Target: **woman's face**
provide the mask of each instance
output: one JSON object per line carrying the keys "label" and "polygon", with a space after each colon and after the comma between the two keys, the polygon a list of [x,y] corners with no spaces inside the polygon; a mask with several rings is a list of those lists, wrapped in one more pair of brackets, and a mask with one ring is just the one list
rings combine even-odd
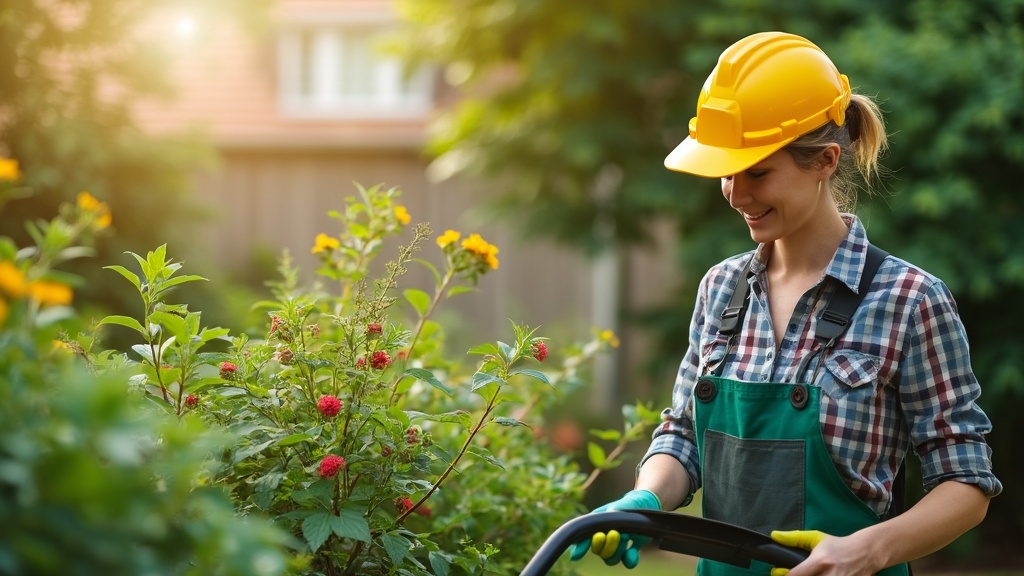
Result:
{"label": "woman's face", "polygon": [[815,223],[820,223],[829,214],[825,211],[837,209],[822,181],[831,171],[800,169],[786,150],[780,150],[747,170],[721,179],[723,195],[732,207],[740,213],[749,227],[752,239],[759,243],[770,242],[790,237],[806,239],[812,235]]}

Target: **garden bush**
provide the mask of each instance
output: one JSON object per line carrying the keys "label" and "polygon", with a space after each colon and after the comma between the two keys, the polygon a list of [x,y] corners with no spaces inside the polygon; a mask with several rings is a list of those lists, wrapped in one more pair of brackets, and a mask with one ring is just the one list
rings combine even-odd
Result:
{"label": "garden bush", "polygon": [[[126,263],[108,266],[112,281],[129,282],[139,295],[138,314],[108,316],[87,329],[57,335],[33,327],[36,340],[55,337],[61,365],[78,373],[77,381],[44,367],[31,378],[64,403],[38,398],[21,406],[24,413],[34,403],[40,415],[60,404],[83,409],[92,405],[108,421],[83,427],[98,438],[87,447],[98,480],[128,459],[146,483],[120,486],[103,497],[126,506],[134,499],[158,505],[169,490],[180,505],[161,509],[165,525],[152,538],[169,537],[178,524],[203,549],[166,545],[177,557],[148,553],[148,561],[165,566],[155,573],[174,573],[182,557],[201,567],[203,554],[221,555],[215,535],[236,536],[234,554],[221,556],[221,572],[258,560],[265,569],[324,575],[516,574],[558,525],[583,512],[583,494],[599,472],[620,465],[624,448],[647,435],[659,415],[643,405],[625,407],[622,429],[596,431],[587,453],[593,470],[585,475],[577,455],[556,450],[544,439],[545,419],[587,384],[588,359],[618,343],[612,332],[597,330],[581,343],[552,343],[530,327],[510,322],[507,338],[455,355],[445,349],[445,333],[434,312],[451,297],[475,288],[480,277],[499,267],[498,249],[479,235],[449,230],[436,236],[427,224],[412,225],[397,188],[360,187],[335,214],[339,231],[310,238],[320,263],[314,281],[306,281],[284,252],[277,277],[268,282],[270,297],[252,305],[265,313],[265,324],[237,334],[203,324],[201,313],[171,299],[177,286],[206,279],[185,273],[163,245],[145,254],[128,253]],[[95,231],[104,228],[104,205],[95,199],[76,209]],[[391,237],[407,240],[375,279],[368,274]],[[425,266],[432,272],[433,286],[404,286],[408,266]],[[137,342],[125,351],[102,349],[110,330],[126,331]],[[120,434],[121,421],[100,406],[114,398],[143,433],[125,424]],[[2,256],[7,265],[26,270],[29,258],[9,245]],[[16,544],[5,551],[16,567],[33,549]],[[111,550],[120,546],[115,534],[97,531],[91,536]],[[5,348],[5,367],[11,372],[28,369]],[[123,526],[139,539],[146,531],[131,526],[149,521],[145,514]],[[67,514],[106,516],[83,505]],[[85,495],[84,488],[70,482],[64,493]],[[216,500],[197,514],[196,499]],[[84,397],[57,393],[65,385]],[[93,491],[116,486],[96,480]],[[50,313],[54,326],[63,315]]]}

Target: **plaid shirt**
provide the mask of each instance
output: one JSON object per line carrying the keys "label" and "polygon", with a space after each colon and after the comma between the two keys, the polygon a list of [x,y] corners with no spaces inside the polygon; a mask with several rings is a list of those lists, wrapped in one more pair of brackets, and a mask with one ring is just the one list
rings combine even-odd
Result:
{"label": "plaid shirt", "polygon": [[765,293],[767,256],[765,244],[756,248],[751,266],[750,297],[740,332],[726,358],[728,338],[718,334],[720,319],[750,253],[735,256],[710,269],[702,280],[691,325],[689,347],[680,366],[673,393],[673,407],[663,410],[664,423],[655,430],[652,443],[644,459],[661,452],[676,457],[685,467],[691,479],[691,493],[700,487],[700,471],[693,426],[693,387],[698,377],[725,358],[721,376],[751,383],[808,382],[818,368],[814,383],[822,389],[819,417],[824,441],[842,478],[855,494],[882,516],[888,508],[894,476],[904,455],[911,446],[922,462],[922,474],[926,490],[948,479],[977,485],[991,497],[1001,492],[1001,485],[991,471],[991,452],[983,436],[991,430],[990,420],[976,403],[981,391],[970,365],[967,339],[951,294],[941,280],[893,256],[886,257],[844,334],[820,366],[816,356],[803,374],[797,374],[800,361],[818,346],[814,338],[815,321],[837,285],[829,276],[856,291],[863,268],[868,241],[864,227],[854,215],[844,215],[850,230],[817,285],[805,293],[797,303],[782,342],[776,344]]}

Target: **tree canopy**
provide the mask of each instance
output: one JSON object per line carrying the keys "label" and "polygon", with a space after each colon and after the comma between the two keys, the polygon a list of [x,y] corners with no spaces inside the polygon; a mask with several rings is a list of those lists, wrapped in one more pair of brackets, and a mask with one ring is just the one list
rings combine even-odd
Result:
{"label": "tree canopy", "polygon": [[[135,106],[140,100],[167,101],[176,94],[169,66],[177,43],[176,26],[186,23],[200,27],[226,17],[258,26],[269,0],[233,0],[208,4],[201,0],[55,0],[5,0],[0,6],[0,156],[17,159],[30,198],[0,198],[0,228],[22,243],[26,238],[23,222],[49,218],[62,203],[85,191],[111,206],[113,234],[98,243],[98,256],[109,261],[124,251],[184,240],[204,215],[190,197],[195,172],[213,161],[212,151],[201,134],[190,132],[160,136],[144,131],[135,116]],[[85,299],[116,307],[131,295],[110,289],[104,281],[88,281],[78,290]],[[95,272],[75,270],[90,280]]]}

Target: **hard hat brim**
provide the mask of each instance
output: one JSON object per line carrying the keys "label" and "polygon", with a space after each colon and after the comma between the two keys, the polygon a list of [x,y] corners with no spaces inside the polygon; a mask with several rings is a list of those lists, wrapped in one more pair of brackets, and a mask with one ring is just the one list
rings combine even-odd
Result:
{"label": "hard hat brim", "polygon": [[691,137],[687,137],[667,156],[664,162],[665,167],[671,170],[709,178],[719,178],[734,175],[747,169],[784,147],[796,138],[792,138],[761,146],[742,148],[729,148],[709,146],[701,143]]}

